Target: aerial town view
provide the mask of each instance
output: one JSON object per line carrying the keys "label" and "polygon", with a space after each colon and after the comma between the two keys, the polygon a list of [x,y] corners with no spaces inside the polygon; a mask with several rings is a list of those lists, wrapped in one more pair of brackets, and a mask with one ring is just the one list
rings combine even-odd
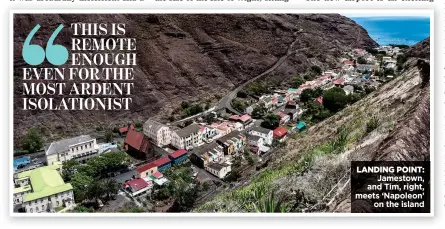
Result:
{"label": "aerial town view", "polygon": [[[72,15],[68,14],[46,15],[19,14],[14,16],[14,69],[25,66],[20,51],[23,41],[36,22],[43,27],[57,23],[69,24],[78,20],[126,22],[128,36],[136,38],[138,61],[135,73],[135,86],[129,111],[95,111],[21,110],[21,78],[14,76],[14,129],[13,184],[13,210],[18,213],[168,213],[173,212],[209,213],[286,212],[301,213],[324,212],[337,213],[350,212],[350,161],[430,160],[430,87],[429,64],[430,52],[429,17],[418,17],[369,19],[337,14],[166,14]],[[68,32],[62,32],[57,43],[70,45]],[[42,33],[34,38],[42,43],[51,33]],[[418,32],[403,31],[411,22]]]}

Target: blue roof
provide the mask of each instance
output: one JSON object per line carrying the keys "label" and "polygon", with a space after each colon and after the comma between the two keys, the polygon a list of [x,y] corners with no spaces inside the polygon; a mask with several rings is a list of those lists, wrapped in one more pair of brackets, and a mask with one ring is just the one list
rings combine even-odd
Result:
{"label": "blue roof", "polygon": [[295,126],[299,129],[303,129],[302,128],[306,127],[306,123],[302,121],[301,121]]}
{"label": "blue roof", "polygon": [[13,162],[13,167],[16,168],[18,168],[16,167],[22,164],[29,164],[30,162],[30,157],[28,156],[26,157],[24,157],[16,159]]}

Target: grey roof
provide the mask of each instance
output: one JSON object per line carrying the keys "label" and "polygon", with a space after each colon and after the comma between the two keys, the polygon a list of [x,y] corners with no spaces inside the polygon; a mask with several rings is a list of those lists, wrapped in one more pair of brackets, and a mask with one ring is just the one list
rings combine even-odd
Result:
{"label": "grey roof", "polygon": [[253,141],[257,142],[258,141],[262,138],[260,137],[255,135],[247,134],[246,135],[247,139]]}
{"label": "grey roof", "polygon": [[267,129],[259,126],[256,126],[252,128],[252,130],[258,132],[266,134],[269,134],[272,130]]}
{"label": "grey roof", "polygon": [[88,135],[82,135],[73,138],[60,140],[61,141],[54,142],[50,145],[46,152],[46,155],[49,155],[67,151],[69,150],[69,146],[78,144],[84,142],[89,141],[95,139]]}
{"label": "grey roof", "polygon": [[197,124],[192,124],[180,130],[176,131],[176,134],[180,137],[187,137],[191,135],[192,133],[196,133],[200,131],[200,126]]}
{"label": "grey roof", "polygon": [[217,140],[221,142],[226,142],[226,141],[231,139],[235,137],[238,138],[239,135],[243,135],[239,132],[240,131],[234,130],[233,131],[226,135],[222,137],[221,137],[218,139]]}
{"label": "grey roof", "polygon": [[215,163],[210,163],[206,166],[216,170],[220,170],[225,167],[229,166],[228,164],[222,163],[223,164]]}
{"label": "grey roof", "polygon": [[346,87],[345,85],[343,89],[346,91],[354,92],[352,91],[354,91],[354,87],[351,85],[347,85]]}
{"label": "grey roof", "polygon": [[195,154],[200,157],[205,153],[210,152],[208,151],[212,151],[216,148],[219,148],[219,145],[215,142],[211,142],[213,143],[205,144],[203,145],[195,148],[190,151],[190,152]]}
{"label": "grey roof", "polygon": [[165,126],[167,126],[155,120],[151,119],[150,119],[148,120],[144,123],[144,128],[147,128],[155,130],[153,131],[155,132],[159,130],[161,128]]}

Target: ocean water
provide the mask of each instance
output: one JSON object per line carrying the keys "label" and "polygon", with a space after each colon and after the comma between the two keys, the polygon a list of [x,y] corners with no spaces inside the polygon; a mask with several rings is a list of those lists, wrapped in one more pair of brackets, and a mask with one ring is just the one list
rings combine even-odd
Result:
{"label": "ocean water", "polygon": [[427,17],[418,17],[396,16],[391,17],[389,16],[375,16],[373,17],[349,17],[353,20],[358,24],[365,28],[370,36],[372,38],[381,45],[396,44],[400,44],[413,45],[417,43],[430,36],[430,19]]}

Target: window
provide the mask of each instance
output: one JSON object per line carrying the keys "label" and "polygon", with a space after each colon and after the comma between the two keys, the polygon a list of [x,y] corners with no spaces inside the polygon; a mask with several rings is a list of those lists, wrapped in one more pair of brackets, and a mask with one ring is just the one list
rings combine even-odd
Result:
{"label": "window", "polygon": [[36,210],[37,213],[39,211],[39,207],[37,205]]}
{"label": "window", "polygon": [[59,206],[59,201],[56,201],[56,206]]}
{"label": "window", "polygon": [[33,208],[30,208],[30,212],[33,213]]}
{"label": "window", "polygon": [[42,206],[42,210],[46,209],[45,208],[43,204]]}

